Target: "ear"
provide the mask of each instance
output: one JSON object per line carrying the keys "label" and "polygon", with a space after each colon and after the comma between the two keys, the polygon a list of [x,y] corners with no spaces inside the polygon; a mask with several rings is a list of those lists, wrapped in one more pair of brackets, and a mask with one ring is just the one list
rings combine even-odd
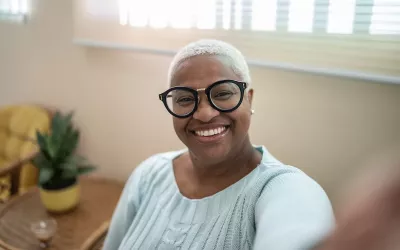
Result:
{"label": "ear", "polygon": [[249,89],[247,92],[247,98],[249,102],[251,108],[252,104],[254,91],[253,89]]}

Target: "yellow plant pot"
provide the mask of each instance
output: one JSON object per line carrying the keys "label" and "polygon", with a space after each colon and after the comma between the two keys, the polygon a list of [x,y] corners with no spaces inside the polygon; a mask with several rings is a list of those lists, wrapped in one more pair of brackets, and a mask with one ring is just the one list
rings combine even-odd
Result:
{"label": "yellow plant pot", "polygon": [[79,185],[80,184],[76,183],[70,186],[63,189],[55,190],[47,190],[40,187],[40,194],[41,200],[46,209],[50,212],[57,213],[61,213],[69,211],[74,209],[78,205],[80,197],[80,190]]}

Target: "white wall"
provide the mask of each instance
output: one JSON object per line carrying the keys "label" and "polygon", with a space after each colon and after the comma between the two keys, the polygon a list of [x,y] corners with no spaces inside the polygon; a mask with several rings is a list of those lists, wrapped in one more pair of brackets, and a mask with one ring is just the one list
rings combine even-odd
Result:
{"label": "white wall", "polygon": [[[82,130],[81,151],[100,167],[99,174],[124,180],[138,163],[153,153],[180,148],[182,144],[177,139],[172,128],[171,119],[156,96],[165,89],[165,76],[171,57],[90,49],[74,46],[72,42],[73,27],[71,2],[63,0],[38,0],[35,6],[36,12],[27,25],[0,23],[0,104],[36,103],[65,110],[76,109],[76,121]],[[375,153],[393,146],[400,146],[400,86],[363,82],[346,79],[318,76],[257,68],[251,68],[255,90],[255,114],[252,121],[251,136],[254,143],[266,145],[273,154],[286,163],[299,167],[315,178],[328,192],[334,200],[337,191],[344,182],[352,178],[345,173],[362,170],[361,163]]]}

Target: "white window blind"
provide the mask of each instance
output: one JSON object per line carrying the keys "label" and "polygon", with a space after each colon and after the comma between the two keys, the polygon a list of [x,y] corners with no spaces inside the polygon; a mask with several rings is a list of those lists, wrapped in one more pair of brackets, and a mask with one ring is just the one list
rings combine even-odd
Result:
{"label": "white window blind", "polygon": [[0,20],[19,21],[23,21],[28,13],[28,0],[0,0]]}
{"label": "white window blind", "polygon": [[87,41],[107,47],[128,49],[133,48],[143,51],[153,51],[164,54],[172,54],[187,43],[202,38],[212,38],[224,40],[238,47],[252,64],[285,69],[306,68],[312,71],[333,71],[350,72],[354,75],[371,74],[382,76],[395,77],[393,81],[400,82],[400,0],[168,0],[75,0],[75,40]]}
{"label": "white window blind", "polygon": [[246,29],[266,31],[281,29],[290,32],[301,32],[314,33],[312,32],[339,34],[365,33],[372,34],[389,34],[400,35],[400,0],[173,0],[169,1],[161,0],[119,0],[119,6],[120,24],[141,27],[164,28],[168,27],[181,28],[216,29],[220,28],[242,30]]}
{"label": "white window blind", "polygon": [[[330,0],[328,8],[327,17],[328,20],[326,29],[328,33],[335,33],[350,34],[354,32],[354,26],[356,6],[356,0],[343,0],[345,1]],[[368,26],[368,24],[362,23],[361,26]]]}
{"label": "white window blind", "polygon": [[374,4],[372,8],[371,22],[370,29],[370,33],[375,34],[395,34],[400,35],[400,0],[374,0]]}

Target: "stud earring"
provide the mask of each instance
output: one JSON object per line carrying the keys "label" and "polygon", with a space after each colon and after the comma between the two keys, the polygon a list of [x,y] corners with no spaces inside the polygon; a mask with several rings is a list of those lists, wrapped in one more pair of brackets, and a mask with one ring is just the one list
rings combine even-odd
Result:
{"label": "stud earring", "polygon": [[251,114],[254,114],[255,113],[254,109],[251,109]]}

